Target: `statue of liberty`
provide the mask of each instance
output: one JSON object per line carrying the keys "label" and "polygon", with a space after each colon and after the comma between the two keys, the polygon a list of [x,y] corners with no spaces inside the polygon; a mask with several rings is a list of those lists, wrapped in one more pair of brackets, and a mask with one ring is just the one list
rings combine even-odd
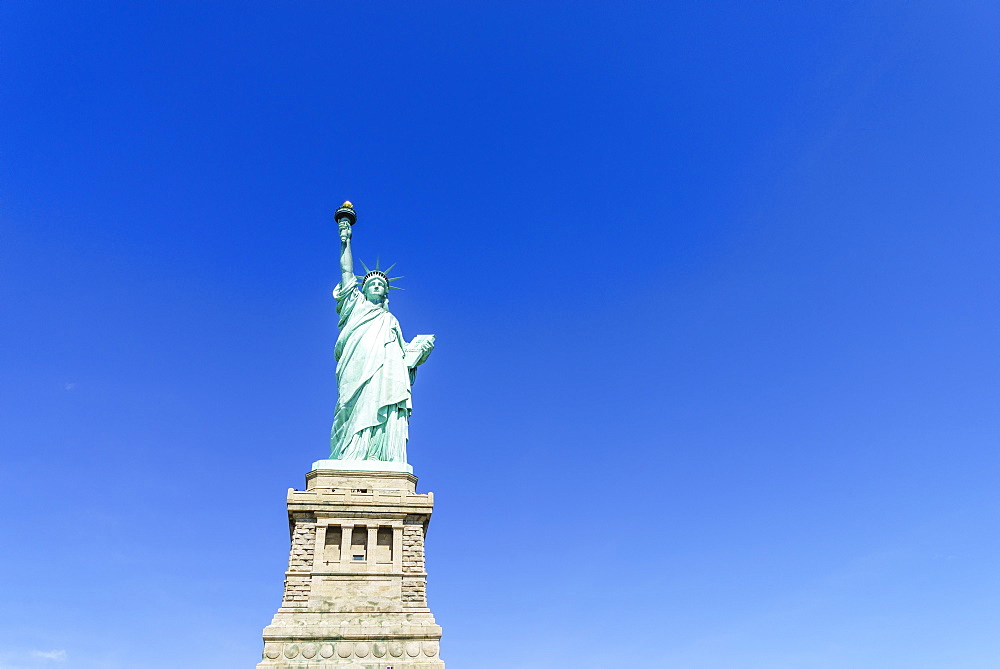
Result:
{"label": "statue of liberty", "polygon": [[380,271],[377,265],[361,277],[355,277],[351,241],[356,215],[350,202],[345,202],[336,214],[341,244],[340,259],[341,281],[332,293],[337,301],[339,334],[335,349],[338,397],[331,437],[331,460],[352,461],[384,461],[408,469],[406,453],[409,417],[412,411],[411,390],[417,367],[425,361],[434,347],[434,335],[419,335],[410,342],[405,342],[398,320],[388,311],[388,290],[396,288],[390,285],[397,277],[391,278],[386,274],[392,267]]}

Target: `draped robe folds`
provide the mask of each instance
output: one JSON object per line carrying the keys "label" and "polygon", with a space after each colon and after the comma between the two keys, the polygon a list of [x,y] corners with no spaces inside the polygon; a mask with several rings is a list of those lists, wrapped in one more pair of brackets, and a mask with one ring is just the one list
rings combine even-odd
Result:
{"label": "draped robe folds", "polygon": [[398,320],[386,309],[367,300],[355,286],[338,285],[334,292],[336,298],[340,332],[335,349],[338,396],[331,438],[331,459],[354,460],[379,460],[405,463],[409,416],[411,412],[411,385],[415,370],[406,366],[404,354],[405,344]]}

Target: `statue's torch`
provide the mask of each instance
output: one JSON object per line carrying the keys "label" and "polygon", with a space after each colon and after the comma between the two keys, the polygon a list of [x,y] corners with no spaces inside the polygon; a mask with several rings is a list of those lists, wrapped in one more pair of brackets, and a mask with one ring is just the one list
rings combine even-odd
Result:
{"label": "statue's torch", "polygon": [[352,204],[350,201],[346,201],[335,211],[335,219],[339,225],[342,221],[346,221],[353,226],[356,222],[357,216]]}

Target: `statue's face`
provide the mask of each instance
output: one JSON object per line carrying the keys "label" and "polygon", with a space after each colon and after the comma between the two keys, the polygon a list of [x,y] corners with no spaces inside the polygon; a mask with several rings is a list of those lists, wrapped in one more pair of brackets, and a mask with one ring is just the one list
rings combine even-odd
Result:
{"label": "statue's face", "polygon": [[373,279],[366,283],[363,289],[363,293],[368,300],[373,303],[378,304],[384,301],[387,291],[387,287],[383,281],[379,279]]}

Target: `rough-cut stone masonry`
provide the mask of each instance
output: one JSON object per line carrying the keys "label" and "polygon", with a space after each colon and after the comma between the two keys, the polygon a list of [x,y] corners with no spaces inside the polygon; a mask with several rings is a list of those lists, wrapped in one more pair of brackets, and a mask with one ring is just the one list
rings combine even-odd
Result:
{"label": "rough-cut stone masonry", "polygon": [[302,606],[308,599],[310,587],[310,579],[309,574],[312,570],[314,557],[316,524],[315,519],[312,515],[303,515],[295,518],[292,534],[288,571],[285,582],[283,606]]}

